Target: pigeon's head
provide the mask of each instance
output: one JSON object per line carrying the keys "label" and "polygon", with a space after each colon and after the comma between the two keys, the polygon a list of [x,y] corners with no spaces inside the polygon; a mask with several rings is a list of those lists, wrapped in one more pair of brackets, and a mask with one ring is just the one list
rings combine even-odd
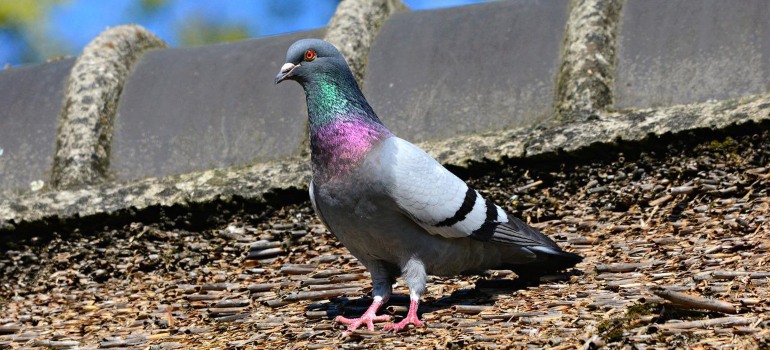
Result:
{"label": "pigeon's head", "polygon": [[296,42],[290,46],[287,52],[286,62],[282,67],[275,79],[275,83],[277,84],[285,80],[294,80],[302,84],[309,81],[315,77],[328,73],[337,72],[349,72],[348,66],[340,52],[331,44],[325,41],[318,39],[303,39]]}

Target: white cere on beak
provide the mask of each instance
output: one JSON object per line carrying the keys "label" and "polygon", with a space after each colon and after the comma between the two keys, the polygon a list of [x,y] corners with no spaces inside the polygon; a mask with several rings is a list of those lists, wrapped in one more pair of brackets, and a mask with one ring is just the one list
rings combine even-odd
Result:
{"label": "white cere on beak", "polygon": [[295,67],[295,65],[291,63],[285,63],[281,68],[280,72],[281,74],[285,74],[290,71]]}

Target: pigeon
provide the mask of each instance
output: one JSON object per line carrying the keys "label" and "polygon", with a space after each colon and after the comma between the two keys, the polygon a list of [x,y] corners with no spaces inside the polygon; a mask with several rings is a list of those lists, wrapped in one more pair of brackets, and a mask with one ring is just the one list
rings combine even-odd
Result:
{"label": "pigeon", "polygon": [[391,321],[389,316],[376,314],[381,306],[389,300],[396,277],[402,277],[409,290],[410,304],[407,315],[399,322],[386,325],[384,329],[397,332],[411,325],[418,327],[424,326],[417,313],[420,297],[425,292],[428,275],[449,276],[481,272],[490,269],[510,269],[520,275],[540,275],[573,267],[582,260],[582,256],[564,251],[552,240],[484,197],[414,144],[397,137],[383,124],[365,98],[341,53],[331,44],[319,39],[303,39],[291,44],[284,63],[275,79],[275,85],[287,79],[297,81],[304,88],[308,113],[312,171],[309,193],[313,208],[322,222],[372,275],[372,305],[358,318],[337,317],[334,321],[347,325],[347,335],[363,325],[374,331],[374,322]]}

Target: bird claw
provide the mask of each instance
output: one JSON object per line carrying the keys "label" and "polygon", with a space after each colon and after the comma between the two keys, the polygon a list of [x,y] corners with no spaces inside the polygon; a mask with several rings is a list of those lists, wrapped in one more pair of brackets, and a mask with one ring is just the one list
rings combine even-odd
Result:
{"label": "bird claw", "polygon": [[406,316],[404,319],[397,323],[386,325],[384,329],[387,331],[398,332],[403,330],[407,328],[410,324],[416,327],[424,327],[425,323],[418,318],[417,313],[419,303],[418,299],[412,299],[410,302],[410,306]]}
{"label": "bird claw", "polygon": [[424,327],[425,323],[417,318],[416,316],[412,316],[408,315],[408,316],[399,322],[386,325],[384,328],[387,331],[391,331],[395,333],[399,332],[407,328],[410,324],[416,327]]}
{"label": "bird claw", "polygon": [[343,333],[343,336],[350,335],[354,330],[358,329],[361,325],[365,324],[368,330],[373,331],[375,322],[383,322],[391,320],[390,316],[386,315],[375,315],[374,312],[365,312],[361,317],[357,318],[348,318],[341,316],[337,316],[335,319],[336,322],[348,325],[348,329]]}

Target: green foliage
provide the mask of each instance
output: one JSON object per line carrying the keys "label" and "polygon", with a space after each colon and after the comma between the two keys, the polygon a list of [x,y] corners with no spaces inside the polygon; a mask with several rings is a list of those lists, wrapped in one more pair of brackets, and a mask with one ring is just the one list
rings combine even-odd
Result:
{"label": "green foliage", "polygon": [[24,62],[38,61],[56,56],[64,52],[65,44],[46,35],[49,23],[47,15],[50,8],[65,1],[63,0],[45,0],[31,1],[9,0],[0,0],[0,29],[23,44],[19,55]]}
{"label": "green foliage", "polygon": [[132,13],[132,17],[138,17],[143,18],[152,17],[157,15],[173,0],[139,0],[133,4],[129,9]]}
{"label": "green foliage", "polygon": [[53,1],[30,1],[0,0],[0,27],[10,27],[21,26],[33,23],[41,19],[48,7],[53,4]]}
{"label": "green foliage", "polygon": [[193,46],[241,40],[249,37],[248,27],[244,24],[236,23],[218,23],[210,21],[201,16],[192,16],[181,25],[177,30],[180,43],[186,46]]}
{"label": "green foliage", "polygon": [[[51,23],[48,17],[51,8],[58,5],[73,5],[67,0],[39,0],[35,1],[21,0],[0,0],[0,30],[11,37],[19,47],[16,59],[22,62],[38,62],[70,52],[76,51],[71,49],[73,44],[55,37],[55,31],[50,30]],[[177,23],[177,33],[181,46],[193,46],[240,40],[250,37],[249,28],[246,23],[223,23],[211,20],[204,14],[193,14]],[[164,9],[173,4],[175,0],[138,0],[128,9],[133,13],[133,17],[144,18],[162,15]]]}
{"label": "green foliage", "polygon": [[167,0],[141,0],[140,3],[141,7],[147,11],[148,12],[154,12],[165,6],[169,1]]}

